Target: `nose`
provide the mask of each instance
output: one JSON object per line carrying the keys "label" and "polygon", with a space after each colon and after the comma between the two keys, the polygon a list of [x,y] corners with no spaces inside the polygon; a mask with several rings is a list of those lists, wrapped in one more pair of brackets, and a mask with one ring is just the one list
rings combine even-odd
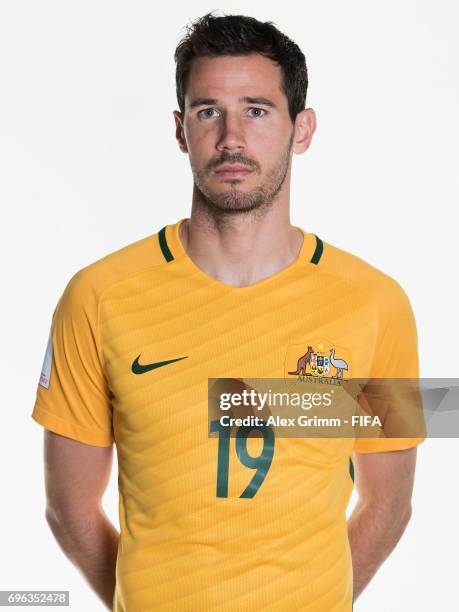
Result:
{"label": "nose", "polygon": [[221,151],[224,149],[234,150],[235,149],[243,149],[245,146],[245,141],[241,123],[238,117],[230,115],[228,112],[221,123],[221,131],[217,145],[217,149]]}

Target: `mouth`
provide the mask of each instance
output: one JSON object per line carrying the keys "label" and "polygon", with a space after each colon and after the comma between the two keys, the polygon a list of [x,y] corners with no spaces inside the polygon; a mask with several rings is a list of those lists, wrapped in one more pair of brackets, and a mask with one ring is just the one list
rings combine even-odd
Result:
{"label": "mouth", "polygon": [[236,164],[232,165],[227,164],[219,167],[215,172],[218,177],[222,179],[226,179],[243,178],[252,173],[253,170],[245,166],[240,164]]}

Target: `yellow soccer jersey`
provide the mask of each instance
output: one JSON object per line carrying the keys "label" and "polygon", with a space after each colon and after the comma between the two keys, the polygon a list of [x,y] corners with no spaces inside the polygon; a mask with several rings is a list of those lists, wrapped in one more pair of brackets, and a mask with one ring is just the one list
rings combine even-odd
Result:
{"label": "yellow soccer jersey", "polygon": [[299,256],[292,264],[271,277],[239,289],[212,278],[197,267],[185,251],[178,235],[182,219],[79,270],[69,281],[54,311],[49,342],[32,417],[47,429],[87,444],[101,446],[116,444],[119,473],[119,509],[120,531],[113,610],[117,612],[182,611],[351,612],[353,581],[345,512],[353,485],[349,469],[351,453],[402,449],[417,445],[422,439],[331,439],[281,438],[271,441],[271,462],[262,482],[254,486],[248,455],[257,455],[260,438],[229,439],[226,448],[208,434],[208,378],[281,378],[299,373],[335,377],[418,377],[417,330],[409,301],[398,283],[362,260],[306,232]]}

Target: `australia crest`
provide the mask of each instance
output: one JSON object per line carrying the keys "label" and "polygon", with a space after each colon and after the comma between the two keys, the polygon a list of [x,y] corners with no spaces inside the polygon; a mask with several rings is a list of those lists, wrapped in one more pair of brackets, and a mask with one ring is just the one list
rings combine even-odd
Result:
{"label": "australia crest", "polygon": [[285,366],[285,375],[289,378],[294,377],[308,380],[325,378],[332,379],[337,382],[342,380],[349,375],[350,367],[350,361],[348,351],[329,342],[323,339],[316,339],[301,345],[293,345],[288,347]]}

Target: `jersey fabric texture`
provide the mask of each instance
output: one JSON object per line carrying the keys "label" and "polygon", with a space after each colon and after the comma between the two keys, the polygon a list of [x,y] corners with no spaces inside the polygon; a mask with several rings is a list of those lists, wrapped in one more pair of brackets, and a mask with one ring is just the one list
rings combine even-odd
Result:
{"label": "jersey fabric texture", "polygon": [[[418,377],[417,332],[412,310],[405,292],[395,280],[355,256],[303,230],[303,243],[296,261],[276,274],[240,289],[214,279],[196,266],[184,249],[178,234],[182,219],[79,270],[68,283],[53,313],[46,372],[38,386],[32,417],[47,430],[96,447],[117,444],[120,538],[116,569],[115,612],[182,611],[351,612],[353,581],[345,511],[354,485],[349,462],[352,452],[377,452],[404,449],[417,445],[423,439],[279,438],[271,448],[272,460],[261,486],[249,492],[253,470],[247,457],[260,455],[261,438],[229,439],[226,449],[208,433],[208,378],[237,377],[279,378],[299,371],[353,377]],[[226,481],[218,490],[217,479]]]}

